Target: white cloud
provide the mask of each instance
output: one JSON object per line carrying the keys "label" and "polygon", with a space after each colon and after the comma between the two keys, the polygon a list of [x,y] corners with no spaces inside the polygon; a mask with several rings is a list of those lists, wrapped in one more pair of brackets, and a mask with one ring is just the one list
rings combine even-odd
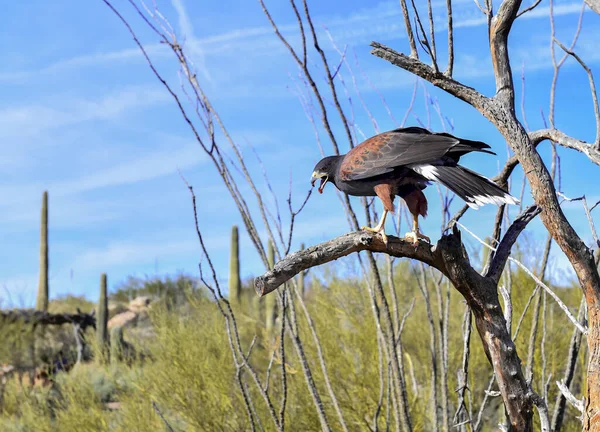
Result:
{"label": "white cloud", "polygon": [[[114,51],[89,54],[63,59],[49,65],[40,69],[8,72],[0,73],[0,81],[23,81],[32,78],[38,78],[42,75],[47,75],[56,74],[70,69],[74,69],[105,64],[109,65],[121,62],[127,62],[143,60],[144,58],[139,48],[137,47]],[[148,44],[143,46],[148,55],[154,58],[165,57],[170,54],[168,48],[162,44]]]}
{"label": "white cloud", "polygon": [[196,165],[206,158],[197,144],[190,144],[180,148],[164,148],[108,168],[79,178],[62,181],[54,184],[52,188],[60,194],[71,194],[101,188],[134,183],[151,179],[174,173],[179,169],[184,170]]}
{"label": "white cloud", "polygon": [[128,241],[112,242],[103,247],[87,249],[82,253],[75,257],[68,267],[82,273],[114,267],[137,265],[154,262],[157,259],[164,259],[171,256],[199,252],[199,247],[198,242],[195,238],[187,235],[188,239],[182,240],[169,240],[165,239],[161,241],[152,240],[148,241]]}
{"label": "white cloud", "polygon": [[[0,219],[4,221],[15,221],[16,214],[20,215],[16,220],[24,222],[29,219],[27,215],[37,214],[39,205],[39,195],[43,189],[51,191],[52,196],[59,199],[71,196],[70,201],[65,199],[64,205],[68,208],[72,206],[78,207],[82,203],[80,198],[74,198],[75,195],[103,188],[137,183],[176,173],[178,169],[183,170],[191,168],[206,159],[202,151],[194,142],[178,147],[168,144],[161,148],[116,164],[80,177],[18,185],[0,185],[0,208],[4,214]],[[118,204],[104,209],[101,214],[86,220],[87,224],[96,219],[103,220],[117,217],[121,208]],[[70,214],[66,213],[65,225],[77,218],[79,212],[89,216],[94,214],[94,206],[87,204]]]}
{"label": "white cloud", "polygon": [[208,82],[212,82],[212,80],[206,65],[204,52],[202,48],[202,41],[196,38],[194,33],[194,29],[184,4],[184,0],[172,0],[172,4],[176,11],[178,16],[178,24],[181,32],[183,32],[186,41],[185,46],[192,59],[188,58],[201,73]]}
{"label": "white cloud", "polygon": [[4,143],[1,147],[9,144],[10,139],[18,137],[21,141],[24,137],[29,137],[45,133],[50,130],[89,121],[115,118],[135,108],[142,107],[149,107],[168,100],[171,96],[161,88],[151,87],[130,87],[103,97],[98,100],[61,98],[44,104],[36,104],[17,107],[7,107],[0,109],[0,137]]}
{"label": "white cloud", "polygon": [[[278,54],[285,49],[275,36],[271,26],[261,26],[242,28],[202,38],[195,37],[193,25],[182,0],[171,0],[177,14],[179,28],[185,35],[186,43],[203,74],[208,72],[206,65],[205,56],[209,54],[224,55],[237,55],[241,52],[265,55]],[[352,45],[367,44],[373,39],[384,40],[405,38],[400,8],[396,2],[381,2],[376,5],[348,15],[314,16],[313,20],[319,33],[323,32],[322,25],[326,25],[336,40]],[[142,60],[138,48],[129,48],[113,52],[93,54],[62,60],[39,71],[8,72],[0,75],[0,80],[12,80],[61,70],[121,61]],[[485,18],[471,0],[454,1],[454,24],[455,28],[481,26],[486,24]],[[581,1],[565,0],[554,5],[555,17],[579,13],[581,9]],[[299,46],[300,41],[297,23],[280,23],[279,29],[288,39],[293,46]],[[445,31],[445,1],[433,2],[438,31]],[[549,6],[541,5],[518,19],[520,20],[546,18],[549,13]],[[163,57],[169,54],[166,48],[158,43],[145,46],[150,55]]]}
{"label": "white cloud", "polygon": [[[127,203],[119,200],[93,199],[83,197],[68,197],[50,195],[51,204],[50,213],[52,229],[75,229],[83,226],[92,225],[96,227],[101,223],[119,219],[127,208]],[[27,231],[38,230],[40,206],[40,197],[32,195],[23,203],[15,203],[11,206],[1,207],[0,222],[14,233],[21,228]],[[35,188],[34,194],[40,195],[40,189]]]}

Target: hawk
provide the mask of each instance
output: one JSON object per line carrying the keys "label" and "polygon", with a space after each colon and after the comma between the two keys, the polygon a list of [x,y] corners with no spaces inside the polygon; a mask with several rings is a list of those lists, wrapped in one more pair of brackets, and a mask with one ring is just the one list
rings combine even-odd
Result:
{"label": "hawk", "polygon": [[352,196],[377,196],[382,201],[384,210],[381,218],[376,227],[362,227],[362,229],[381,234],[383,241],[388,243],[384,228],[387,212],[394,212],[394,196],[401,196],[413,217],[413,229],[404,238],[416,245],[420,239],[431,240],[419,231],[418,216],[426,217],[428,204],[423,191],[431,182],[437,182],[445,186],[461,198],[472,208],[477,209],[484,204],[519,204],[518,200],[487,178],[458,164],[460,157],[471,152],[481,152],[495,155],[490,146],[482,142],[459,138],[447,133],[432,133],[420,127],[408,127],[385,132],[372,137],[363,142],[344,155],[325,157],[317,163],[312,174],[311,182],[313,186],[320,179],[319,192],[322,193],[326,183],[332,183],[341,191]]}

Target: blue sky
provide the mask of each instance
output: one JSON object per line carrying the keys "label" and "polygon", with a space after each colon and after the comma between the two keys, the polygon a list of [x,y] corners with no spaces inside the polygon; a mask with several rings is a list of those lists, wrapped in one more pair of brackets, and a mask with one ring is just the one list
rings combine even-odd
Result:
{"label": "blue sky", "polygon": [[[128,277],[181,272],[196,274],[200,251],[195,235],[189,194],[178,173],[178,168],[195,188],[200,202],[200,224],[221,277],[226,278],[230,227],[242,222],[214,168],[204,156],[168,94],[151,73],[127,31],[102,1],[80,2],[31,0],[27,2],[11,2],[6,9],[0,70],[0,228],[0,295],[3,303],[33,304],[38,277],[40,201],[44,189],[50,194],[50,287],[52,296],[70,293],[95,299],[100,273],[106,272],[113,288]],[[189,0],[164,0],[157,3],[185,43],[198,70],[199,79],[245,156],[254,164],[253,146],[266,167],[284,215],[290,172],[296,204],[306,194],[313,166],[321,157],[312,128],[298,99],[298,69],[273,33],[257,2],[248,1],[193,2]],[[358,138],[376,133],[357,96],[357,88],[382,131],[394,128],[404,116],[416,79],[368,53],[372,39],[404,52],[408,51],[398,1],[334,1],[311,1],[313,18],[332,65],[340,60],[325,32],[326,27],[354,70],[356,86],[345,66],[339,70],[353,99],[355,129]],[[536,10],[518,20],[510,37],[514,73],[519,78],[523,67],[526,78],[525,110],[532,130],[543,127],[540,109],[547,113],[551,78],[548,2],[544,1]],[[455,77],[489,95],[494,93],[494,83],[488,51],[485,21],[472,0],[454,0],[456,55]],[[451,122],[456,135],[489,142],[499,157],[473,155],[463,159],[465,165],[492,177],[508,156],[503,138],[477,111],[437,90],[426,87]],[[586,74],[569,58],[561,71],[557,96],[556,125],[568,133],[588,141],[595,139],[595,124]],[[298,220],[293,245],[311,244],[348,231],[341,205],[331,187],[323,195],[313,194]],[[596,183],[600,169],[578,154],[561,148],[562,191],[570,197],[586,194],[593,203],[600,198]],[[141,24],[124,0],[113,2],[131,20],[160,71],[178,88],[177,64],[165,48]],[[597,46],[600,18],[587,9],[576,51],[597,72],[600,55]],[[582,2],[563,0],[554,2],[558,37],[567,45],[574,33]],[[275,20],[296,47],[299,42],[295,20],[287,2],[267,1]],[[487,206],[464,217],[464,222],[482,237],[490,232],[496,207]],[[422,229],[434,239],[439,237],[438,193],[431,187],[427,190],[431,211]],[[264,270],[245,235],[242,244],[242,273],[246,278]],[[591,242],[591,233],[580,204],[565,204],[566,214],[586,241]],[[418,88],[416,107],[407,124],[427,123],[428,111],[422,85]],[[436,2],[438,48],[444,59],[443,2]],[[569,278],[565,259],[556,247],[552,256],[556,278]],[[270,206],[273,202],[257,165],[251,170]],[[530,239],[541,244],[545,236],[539,221],[532,224]],[[443,125],[430,105],[431,127],[440,131]],[[343,150],[347,149],[339,122],[333,125]],[[396,121],[390,118],[377,92],[383,94]],[[517,170],[513,191],[518,194],[522,171]],[[549,144],[542,144],[541,153],[548,158]],[[532,202],[527,190],[525,203]]]}

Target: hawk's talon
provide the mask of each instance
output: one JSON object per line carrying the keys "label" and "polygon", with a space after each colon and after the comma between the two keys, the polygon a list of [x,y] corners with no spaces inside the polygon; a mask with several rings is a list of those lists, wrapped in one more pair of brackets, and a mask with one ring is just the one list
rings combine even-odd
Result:
{"label": "hawk's talon", "polygon": [[387,246],[388,242],[388,239],[386,234],[385,233],[385,229],[384,227],[386,218],[388,211],[387,209],[384,209],[381,219],[377,225],[376,227],[370,227],[364,226],[360,229],[365,230],[370,232],[377,233],[381,234],[382,239],[384,244]]}
{"label": "hawk's talon", "polygon": [[417,246],[419,242],[419,239],[425,240],[429,243],[431,243],[431,241],[429,237],[423,234],[419,231],[412,231],[405,234],[405,240],[409,241],[415,246]]}
{"label": "hawk's talon", "polygon": [[374,228],[366,226],[362,226],[361,229],[361,230],[365,230],[371,232],[377,233],[380,232],[380,228],[378,227],[374,227]]}
{"label": "hawk's talon", "polygon": [[373,227],[362,226],[361,229],[367,231],[375,233],[381,235],[383,243],[387,246],[388,242],[388,238],[384,231],[383,227],[377,227],[371,228]]}

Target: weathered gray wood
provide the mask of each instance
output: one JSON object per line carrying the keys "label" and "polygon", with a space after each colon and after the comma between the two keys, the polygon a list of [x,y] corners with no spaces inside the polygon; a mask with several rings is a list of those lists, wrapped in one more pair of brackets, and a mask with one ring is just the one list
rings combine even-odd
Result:
{"label": "weathered gray wood", "polygon": [[598,14],[600,14],[600,0],[585,0],[585,2],[590,8],[591,9]]}
{"label": "weathered gray wood", "polygon": [[[584,427],[587,431],[600,429],[600,278],[591,252],[567,220],[560,206],[551,176],[535,147],[541,140],[550,139],[561,145],[582,152],[594,163],[600,164],[600,149],[555,130],[544,130],[528,134],[515,115],[515,95],[508,48],[508,36],[522,2],[518,0],[503,0],[495,16],[489,20],[489,30],[490,50],[496,84],[496,94],[489,99],[475,90],[441,74],[437,74],[428,66],[417,59],[413,59],[375,42],[371,44],[373,54],[432,83],[438,87],[470,104],[496,126],[515,153],[515,157],[522,166],[530,185],[535,203],[542,209],[540,216],[546,228],[573,266],[585,295],[588,307],[589,321],[588,346],[590,353],[588,367],[588,392]],[[503,391],[503,397],[513,430],[532,430],[530,408],[532,403],[539,405],[539,399],[534,393],[526,399],[509,400]],[[590,7],[594,8],[599,0],[590,0]],[[545,407],[541,407],[540,414],[546,413]]]}
{"label": "weathered gray wood", "polygon": [[[515,430],[532,430],[532,413],[534,402],[539,403],[524,377],[516,348],[507,329],[505,318],[499,301],[497,279],[481,275],[471,266],[458,230],[455,225],[451,234],[443,236],[434,246],[421,241],[415,248],[411,243],[389,235],[387,246],[378,234],[360,231],[346,234],[331,240],[288,255],[275,265],[273,269],[255,279],[255,289],[259,295],[266,295],[304,270],[336,260],[355,252],[366,251],[385,253],[393,256],[412,258],[423,262],[437,269],[449,278],[456,289],[462,294],[473,313],[477,329],[484,346],[484,350],[494,370],[502,396],[507,406],[507,411]],[[517,223],[507,231],[509,237],[504,241],[494,268],[500,267],[506,260],[510,248],[518,235],[539,211],[533,206],[517,219]]]}
{"label": "weathered gray wood", "polygon": [[79,313],[71,314],[64,313],[60,314],[56,314],[32,309],[16,309],[12,310],[4,310],[0,311],[0,324],[6,324],[10,323],[21,322],[35,326],[42,325],[52,325],[77,324],[82,329],[89,327],[95,327],[96,321],[94,314]]}

